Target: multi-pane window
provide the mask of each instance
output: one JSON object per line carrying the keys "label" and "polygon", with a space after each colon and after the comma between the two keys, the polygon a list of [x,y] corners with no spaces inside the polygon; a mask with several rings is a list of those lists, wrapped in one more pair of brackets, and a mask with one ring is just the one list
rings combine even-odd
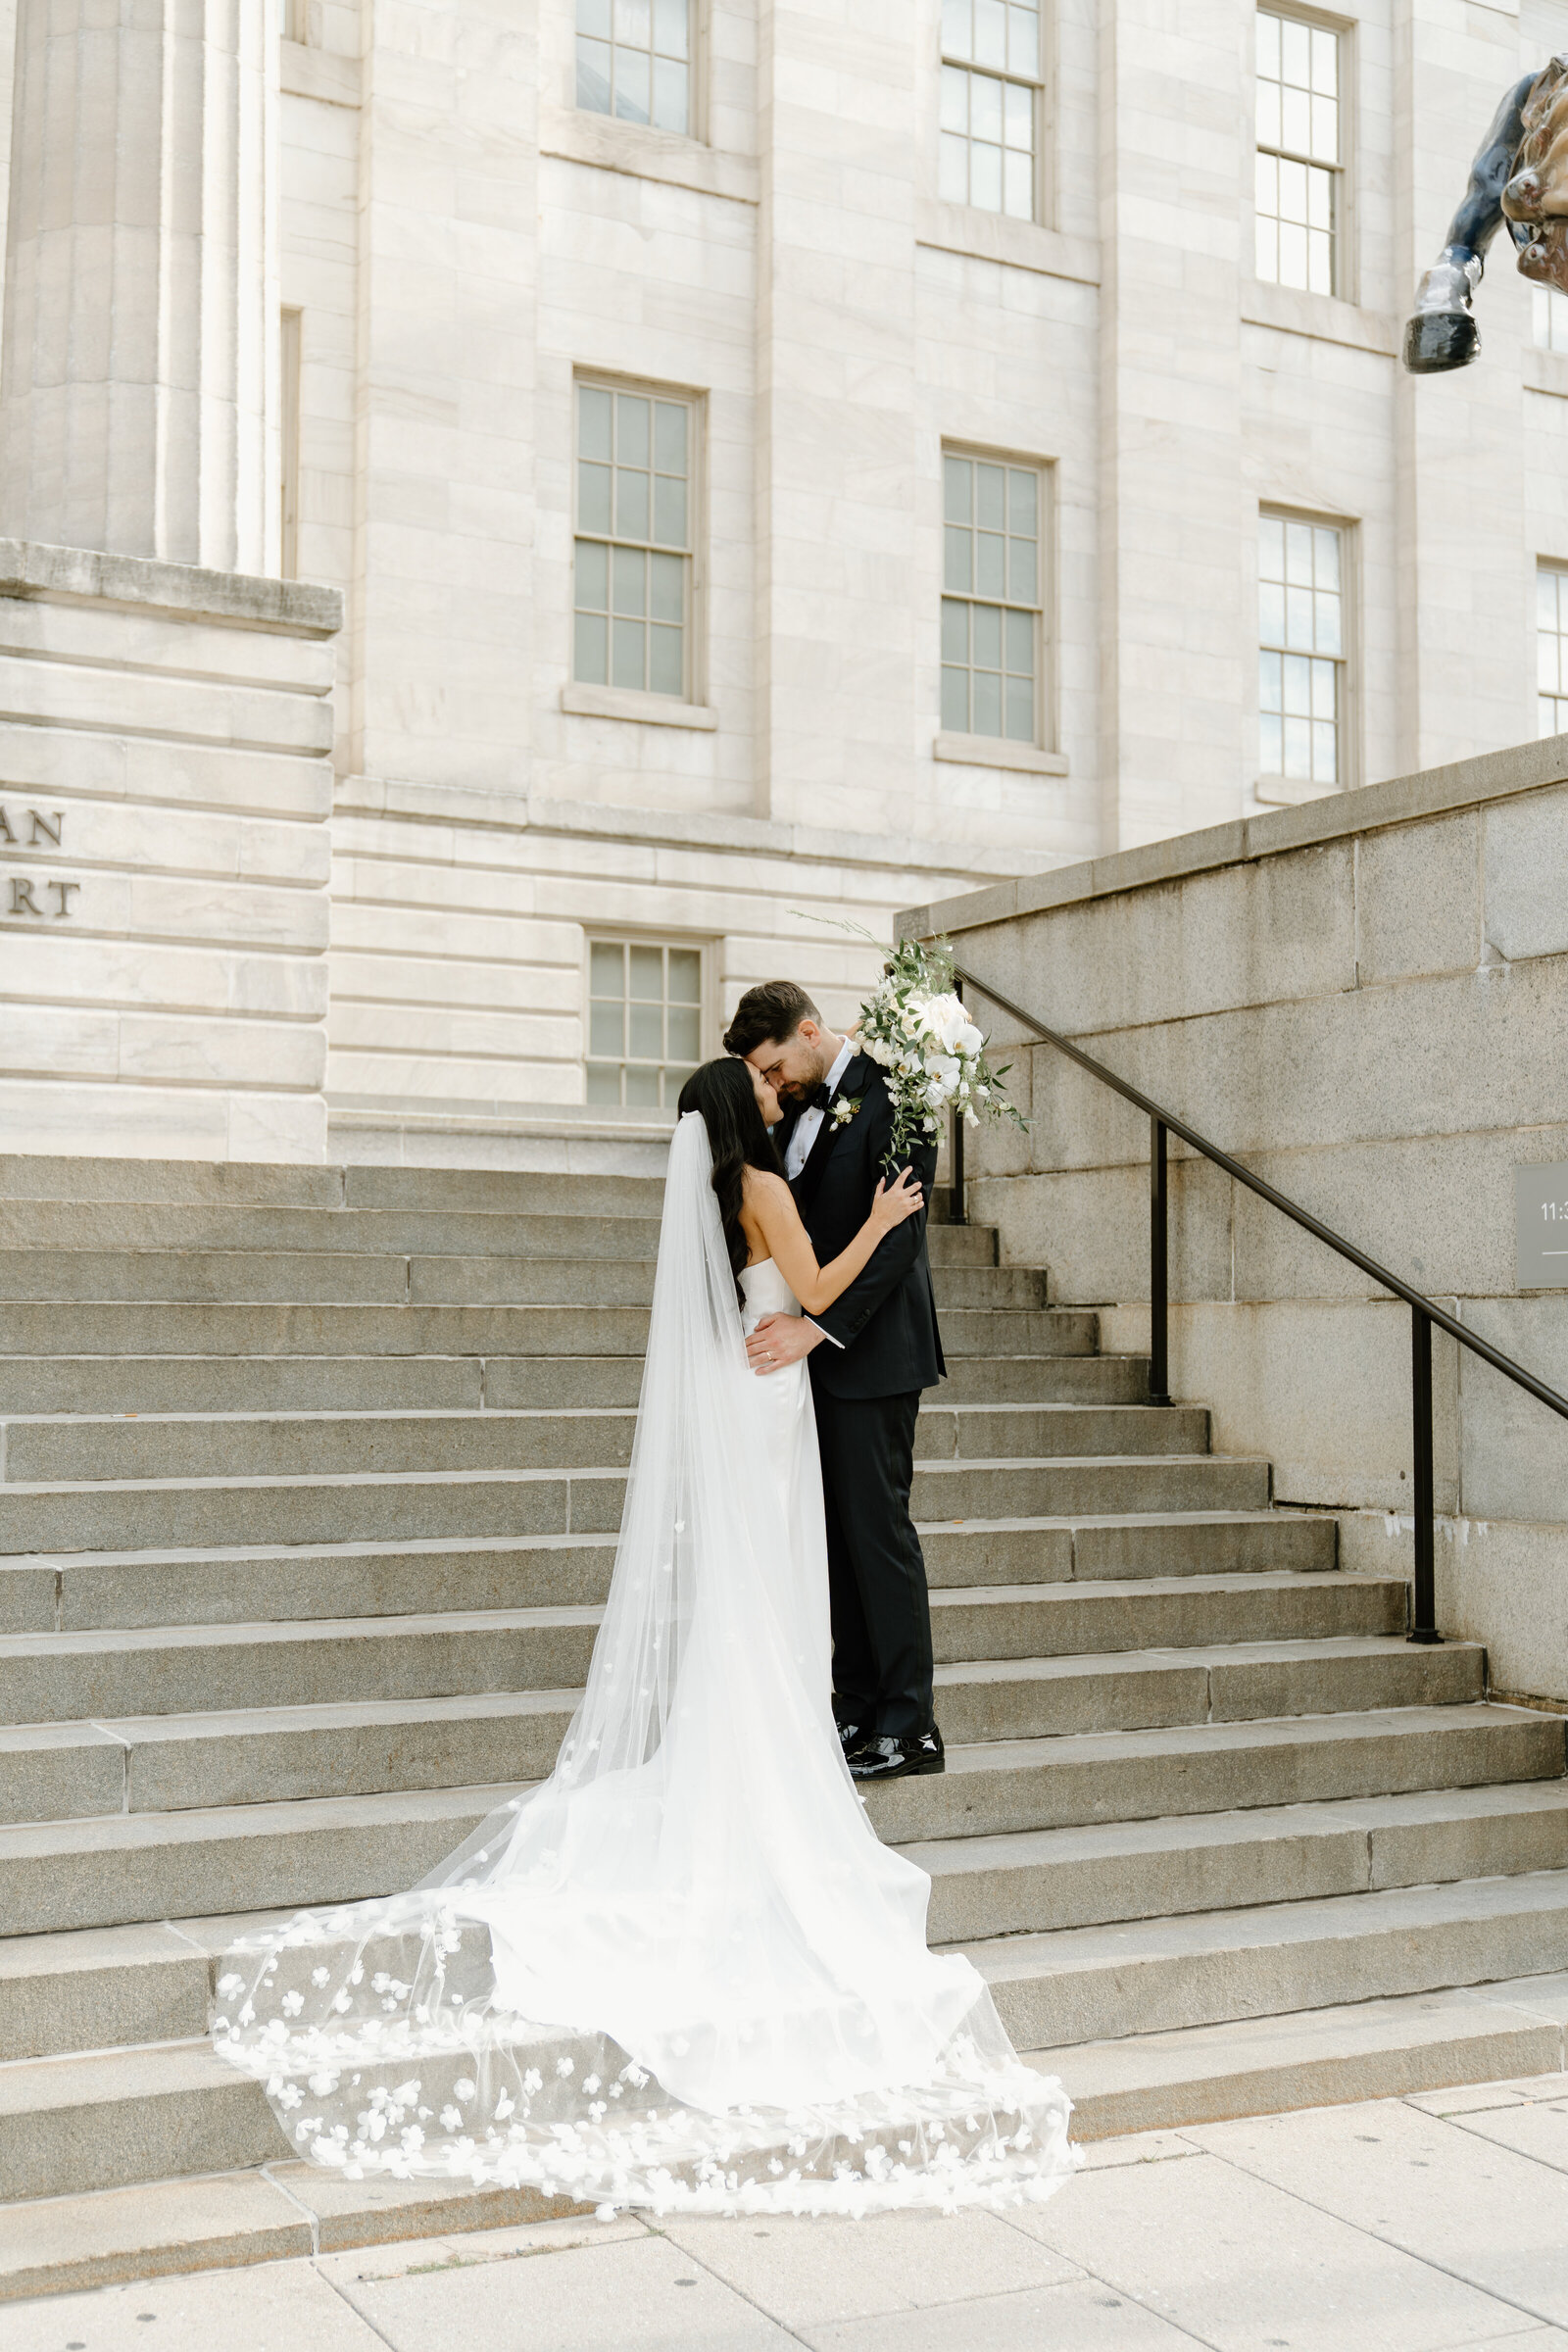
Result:
{"label": "multi-pane window", "polygon": [[1540,563],[1537,573],[1538,691],[1538,734],[1543,737],[1568,732],[1568,567]]}
{"label": "multi-pane window", "polygon": [[1343,139],[1340,35],[1293,17],[1260,10],[1256,20],[1256,276],[1263,279],[1327,295],[1338,291],[1337,241]]}
{"label": "multi-pane window", "polygon": [[1265,513],[1260,518],[1259,564],[1259,634],[1260,773],[1329,788],[1345,784],[1345,532],[1327,525]]}
{"label": "multi-pane window", "polygon": [[1568,296],[1549,286],[1535,284],[1531,290],[1533,342],[1539,348],[1568,352]]}
{"label": "multi-pane window", "polygon": [[577,103],[580,108],[679,133],[691,128],[691,0],[576,0]]}
{"label": "multi-pane window", "polygon": [[673,1107],[701,1053],[702,956],[700,949],[639,942],[594,941],[590,947],[589,997],[589,1053],[585,1071],[588,1103]]}
{"label": "multi-pane window", "polygon": [[944,453],[944,572],[941,705],[943,730],[1035,744],[1038,740],[1040,699],[1038,685],[1042,630],[1042,478],[1038,468],[975,457]]}
{"label": "multi-pane window", "polygon": [[1036,218],[1039,177],[1037,159],[1042,80],[1040,0],[942,0],[943,50],[939,190],[944,200],[1025,219]]}
{"label": "multi-pane window", "polygon": [[580,382],[577,387],[577,501],[574,580],[574,678],[581,681],[681,697],[688,693],[691,582],[691,481],[695,419],[691,401]]}

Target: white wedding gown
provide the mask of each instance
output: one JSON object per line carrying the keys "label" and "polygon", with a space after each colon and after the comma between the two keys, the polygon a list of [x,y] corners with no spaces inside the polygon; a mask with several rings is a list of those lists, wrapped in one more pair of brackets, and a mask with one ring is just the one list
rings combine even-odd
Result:
{"label": "white wedding gown", "polygon": [[[970,1962],[926,1949],[927,1875],[876,1838],[843,1760],[831,1710],[828,1598],[820,1474],[806,1364],[760,1378],[749,1371],[702,1119],[688,1114],[672,1142],[647,1361],[614,1576],[584,1696],[550,1781],[510,1800],[420,1888],[315,1914],[232,1948],[219,1975],[214,2039],[224,2058],[260,2081],[298,2152],[358,2179],[375,2172],[536,2187],[615,2210],[862,2212],[894,2205],[1002,2203],[1047,2196],[1075,2166],[1062,2086],[1019,2061]],[[797,1305],[772,1261],[746,1270],[747,1322]]]}

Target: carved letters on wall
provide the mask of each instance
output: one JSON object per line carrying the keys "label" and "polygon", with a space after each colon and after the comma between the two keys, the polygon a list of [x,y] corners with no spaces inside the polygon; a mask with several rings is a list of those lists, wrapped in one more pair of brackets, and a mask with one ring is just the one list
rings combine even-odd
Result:
{"label": "carved letters on wall", "polygon": [[[4,877],[5,891],[0,901],[0,919],[68,920],[78,911],[73,903],[82,889],[80,882],[9,874]],[[62,848],[65,813],[62,809],[9,807],[0,801],[0,853],[14,848]]]}

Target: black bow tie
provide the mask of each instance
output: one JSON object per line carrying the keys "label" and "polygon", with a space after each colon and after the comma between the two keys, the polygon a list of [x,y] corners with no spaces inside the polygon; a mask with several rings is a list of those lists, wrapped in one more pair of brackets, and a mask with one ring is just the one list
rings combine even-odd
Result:
{"label": "black bow tie", "polygon": [[831,1102],[832,1092],[828,1084],[823,1082],[805,1100],[804,1109],[808,1110],[813,1108],[826,1110]]}

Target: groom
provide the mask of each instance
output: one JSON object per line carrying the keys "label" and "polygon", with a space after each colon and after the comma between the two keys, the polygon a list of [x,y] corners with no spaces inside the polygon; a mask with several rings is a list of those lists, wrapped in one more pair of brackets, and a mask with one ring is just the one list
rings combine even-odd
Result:
{"label": "groom", "polygon": [[[752,1364],[761,1374],[808,1353],[824,1489],[834,1659],[835,1710],[852,1774],[860,1783],[944,1771],[944,1749],[933,1714],[931,1627],[923,1558],[908,1509],[919,1395],[943,1374],[922,1209],[882,1240],[865,1268],[829,1308],[813,1319],[771,1315],[760,1324],[747,1345]],[[864,1222],[890,1148],[894,1114],[879,1065],[825,1026],[810,997],[792,981],[771,981],[745,993],[723,1041],[727,1051],[748,1060],[777,1091],[786,1115],[776,1135],[792,1193],[820,1264],[844,1250]],[[906,1152],[929,1198],[937,1157],[933,1139]]]}

